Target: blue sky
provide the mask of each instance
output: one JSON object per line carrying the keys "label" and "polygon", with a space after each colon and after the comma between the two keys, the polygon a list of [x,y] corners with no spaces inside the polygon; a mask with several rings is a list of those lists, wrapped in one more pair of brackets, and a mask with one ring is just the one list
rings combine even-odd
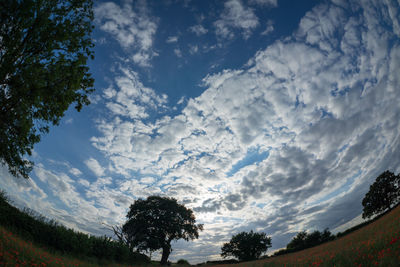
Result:
{"label": "blue sky", "polygon": [[197,1],[193,0],[144,1],[95,1],[95,60],[89,63],[95,80],[96,91],[90,96],[92,103],[79,113],[72,109],[67,111],[59,126],[53,128],[35,147],[32,159],[36,164],[29,180],[12,178],[2,166],[0,185],[17,205],[31,208],[70,227],[96,235],[111,234],[106,225],[123,224],[127,209],[134,200],[156,194],[176,198],[194,211],[199,222],[206,226],[196,242],[174,242],[171,260],[183,258],[195,263],[219,258],[221,245],[239,231],[263,231],[272,237],[272,250],[284,247],[297,232],[303,230],[340,230],[359,221],[362,210],[361,200],[376,177],[386,169],[399,173],[400,145],[399,123],[400,115],[400,40],[399,1],[362,0],[302,1],[261,0]]}

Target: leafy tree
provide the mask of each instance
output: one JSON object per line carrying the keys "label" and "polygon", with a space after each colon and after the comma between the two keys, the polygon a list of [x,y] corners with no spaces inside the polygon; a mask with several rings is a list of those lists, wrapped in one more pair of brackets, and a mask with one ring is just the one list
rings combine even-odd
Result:
{"label": "leafy tree", "polygon": [[195,239],[199,236],[198,232],[204,229],[202,224],[195,224],[196,220],[193,211],[178,203],[176,199],[172,198],[156,196],[149,196],[146,200],[140,199],[136,200],[130,207],[127,216],[127,220],[122,229],[125,235],[127,242],[131,249],[135,249],[138,251],[154,251],[162,248],[162,253],[161,264],[165,265],[171,252],[171,240],[183,239],[187,241]]}
{"label": "leafy tree", "polygon": [[225,257],[232,256],[237,258],[241,261],[246,261],[258,259],[262,254],[266,252],[269,247],[271,247],[271,238],[266,236],[264,232],[258,233],[251,231],[249,233],[245,232],[242,232],[232,237],[229,243],[224,243],[221,249],[221,256],[225,258]]}
{"label": "leafy tree", "polygon": [[307,232],[305,231],[301,231],[303,232],[299,232],[287,245],[287,249],[293,250],[297,250],[300,249],[305,248],[305,241],[307,237]]}
{"label": "leafy tree", "polygon": [[40,134],[49,132],[49,125],[57,125],[64,113],[72,103],[76,103],[75,107],[79,112],[83,105],[90,104],[87,95],[93,91],[93,80],[86,64],[88,58],[93,58],[93,42],[90,37],[93,19],[92,0],[1,0],[0,5],[0,152],[0,163],[8,166],[10,172],[14,175],[27,178],[34,164],[22,157],[27,154],[31,155],[34,144],[40,141]]}
{"label": "leafy tree", "polygon": [[308,233],[305,231],[299,232],[287,245],[287,250],[291,251],[295,251],[315,246],[334,239],[335,237],[327,228],[322,232],[318,231],[314,231],[310,233]]}
{"label": "leafy tree", "polygon": [[399,203],[400,197],[400,174],[396,176],[395,174],[389,171],[385,171],[377,177],[375,182],[371,185],[369,190],[362,201],[363,211],[362,218],[369,218],[374,215],[381,213],[386,210],[390,210],[393,206]]}
{"label": "leafy tree", "polygon": [[178,265],[186,265],[190,266],[190,264],[187,260],[183,259],[179,259],[177,262]]}

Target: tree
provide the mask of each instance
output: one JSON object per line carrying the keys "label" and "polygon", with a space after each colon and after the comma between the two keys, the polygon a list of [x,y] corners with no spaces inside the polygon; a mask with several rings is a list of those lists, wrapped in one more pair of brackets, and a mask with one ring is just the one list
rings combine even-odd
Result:
{"label": "tree", "polygon": [[262,254],[266,252],[269,247],[271,247],[271,238],[266,236],[264,232],[258,233],[251,231],[249,233],[243,232],[233,236],[232,237],[229,243],[224,243],[221,249],[221,256],[225,258],[229,256],[237,257],[240,261],[246,261],[258,259]]}
{"label": "tree", "polygon": [[362,218],[369,218],[374,215],[384,212],[385,210],[389,210],[400,201],[400,174],[396,175],[389,171],[385,171],[377,177],[375,182],[371,185],[369,190],[362,201],[363,211]]}
{"label": "tree", "polygon": [[299,250],[305,248],[306,240],[307,236],[307,232],[305,231],[301,231],[303,232],[299,232],[287,245],[287,249],[290,250]]}
{"label": "tree", "polygon": [[138,199],[131,205],[127,214],[127,220],[122,228],[128,243],[131,249],[135,248],[138,252],[143,251],[154,251],[162,248],[162,253],[161,264],[165,265],[171,252],[171,240],[183,239],[187,241],[197,239],[199,235],[199,231],[203,230],[203,224],[195,224],[196,220],[193,211],[178,203],[176,199],[172,198],[156,196],[149,196],[146,200]]}
{"label": "tree", "polygon": [[93,91],[93,80],[86,64],[88,58],[93,59],[93,42],[90,37],[93,19],[92,0],[2,0],[0,4],[0,150],[0,163],[7,166],[12,175],[27,177],[32,168],[33,163],[23,158],[26,154],[31,155],[34,144],[40,141],[40,134],[47,133],[50,125],[57,125],[64,113],[72,103],[76,103],[75,107],[79,112],[83,105],[89,104],[88,94]]}
{"label": "tree", "polygon": [[305,231],[299,232],[287,245],[286,249],[292,251],[296,251],[315,246],[334,239],[335,238],[334,234],[333,236],[327,227],[323,232],[317,231],[317,230],[310,233],[308,233]]}

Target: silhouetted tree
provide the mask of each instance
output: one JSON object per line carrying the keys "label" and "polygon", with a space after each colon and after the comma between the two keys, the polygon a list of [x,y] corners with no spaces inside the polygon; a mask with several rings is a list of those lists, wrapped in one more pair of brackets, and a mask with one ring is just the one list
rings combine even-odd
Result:
{"label": "silhouetted tree", "polygon": [[301,231],[303,232],[299,232],[287,245],[287,249],[290,250],[298,250],[304,248],[305,248],[305,241],[307,236],[307,232],[305,231]]}
{"label": "silhouetted tree", "polygon": [[27,154],[31,155],[34,144],[40,141],[40,134],[49,132],[49,125],[57,125],[71,103],[76,103],[75,108],[79,111],[84,104],[90,104],[87,95],[93,91],[93,80],[86,64],[88,57],[93,58],[93,41],[90,36],[93,21],[92,0],[1,0],[0,6],[0,163],[7,166],[12,174],[27,178],[34,164],[22,157]]}
{"label": "silhouetted tree", "polygon": [[222,251],[221,256],[225,258],[225,257],[232,256],[237,258],[241,261],[246,261],[258,259],[262,254],[266,252],[269,247],[271,247],[271,238],[266,236],[264,232],[258,233],[251,231],[249,233],[243,232],[233,236],[232,237],[229,243],[225,243],[220,250]]}
{"label": "silhouetted tree", "polygon": [[393,172],[385,171],[377,177],[375,182],[371,185],[369,190],[362,201],[363,211],[362,218],[369,218],[374,215],[378,214],[390,209],[399,202],[400,198],[400,175],[396,176]]}
{"label": "silhouetted tree", "polygon": [[176,199],[172,198],[156,196],[149,196],[146,200],[140,199],[136,200],[130,207],[127,216],[128,219],[122,228],[130,248],[134,248],[138,251],[154,251],[162,248],[162,253],[161,264],[164,265],[166,264],[171,251],[171,240],[183,239],[187,241],[195,239],[199,237],[199,231],[203,230],[203,224],[195,224],[196,220],[192,210],[178,203]]}
{"label": "silhouetted tree", "polygon": [[334,239],[335,238],[334,234],[333,236],[327,227],[322,233],[319,231],[314,231],[309,234],[305,231],[299,232],[287,245],[287,250],[295,251],[315,246]]}

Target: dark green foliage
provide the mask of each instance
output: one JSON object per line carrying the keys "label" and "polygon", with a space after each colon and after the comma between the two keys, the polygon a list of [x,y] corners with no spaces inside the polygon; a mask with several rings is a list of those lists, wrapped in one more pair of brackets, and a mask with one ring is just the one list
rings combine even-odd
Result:
{"label": "dark green foliage", "polygon": [[199,233],[204,227],[200,224],[195,224],[196,220],[192,210],[178,203],[176,199],[172,198],[155,196],[149,196],[146,200],[138,199],[131,205],[127,215],[127,220],[122,228],[126,241],[131,248],[140,251],[154,251],[162,248],[162,253],[161,264],[166,264],[171,250],[171,241],[181,239],[188,241],[198,238]]}
{"label": "dark green foliage", "polygon": [[188,265],[189,267],[190,264],[187,260],[183,259],[179,259],[177,262],[177,264],[182,265]]}
{"label": "dark green foliage", "polygon": [[220,250],[222,251],[221,256],[225,258],[225,257],[232,256],[237,258],[241,261],[246,261],[255,260],[259,258],[262,254],[266,252],[269,247],[271,247],[271,238],[267,237],[265,233],[255,233],[252,231],[248,232],[242,232],[232,237],[229,243],[225,243]]}
{"label": "dark green foliage", "polygon": [[379,214],[386,210],[390,210],[394,206],[399,203],[400,199],[400,174],[396,175],[389,171],[385,171],[377,177],[375,182],[371,185],[369,190],[362,201],[363,211],[362,218],[369,218],[374,215]]}
{"label": "dark green foliage", "polygon": [[26,240],[29,240],[46,247],[49,250],[58,251],[64,253],[71,254],[81,259],[86,258],[94,258],[101,260],[113,261],[118,263],[135,264],[150,262],[147,256],[132,251],[124,244],[117,242],[106,236],[100,237],[92,236],[79,232],[67,228],[43,217],[36,214],[30,210],[25,210],[23,212],[9,204],[5,196],[4,192],[0,191],[0,224],[11,231],[17,234]]}
{"label": "dark green foliage", "polygon": [[93,19],[92,0],[1,0],[0,5],[0,152],[0,163],[7,165],[12,174],[27,178],[33,164],[22,157],[27,154],[31,155],[34,144],[40,141],[40,134],[48,132],[50,125],[57,125],[64,113],[72,103],[76,104],[75,108],[79,111],[83,105],[90,104],[87,95],[93,91],[93,80],[86,64],[88,58],[93,58],[93,42],[90,35],[93,28],[92,23]]}
{"label": "dark green foliage", "polygon": [[227,264],[235,264],[239,263],[239,261],[234,259],[229,259],[227,260],[220,260],[212,261],[208,261],[204,264],[212,265]]}
{"label": "dark green foliage", "polygon": [[335,238],[328,229],[326,229],[322,232],[318,231],[314,231],[308,234],[306,231],[299,232],[287,245],[287,246],[286,250],[282,250],[278,252],[277,253],[276,255],[286,254],[285,253],[297,251],[315,246],[319,245],[328,241],[334,240]]}
{"label": "dark green foliage", "polygon": [[298,250],[303,249],[306,247],[305,244],[305,240],[307,236],[307,232],[305,231],[301,231],[303,232],[299,232],[287,245],[287,249],[290,250]]}

